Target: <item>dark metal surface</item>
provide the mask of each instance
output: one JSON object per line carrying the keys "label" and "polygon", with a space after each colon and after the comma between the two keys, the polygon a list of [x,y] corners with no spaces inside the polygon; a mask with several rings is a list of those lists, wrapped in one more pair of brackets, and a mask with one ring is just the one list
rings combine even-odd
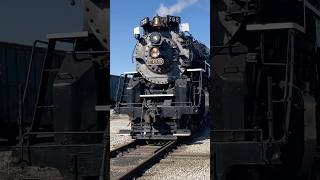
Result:
{"label": "dark metal surface", "polygon": [[[8,139],[14,143],[17,135],[23,131],[18,126],[22,127],[27,123],[31,122],[33,114],[33,108],[35,107],[36,95],[38,91],[39,73],[41,72],[41,68],[45,54],[46,49],[38,47],[34,49],[30,46],[1,42],[0,47],[0,117],[1,131],[0,136],[4,139]],[[56,51],[53,56],[54,62],[54,67],[59,67],[64,56],[64,51]],[[33,64],[31,68],[29,68],[32,51],[33,51]],[[51,93],[53,88],[48,88]],[[24,121],[22,123],[22,117],[24,117]],[[28,77],[29,81],[25,81]],[[29,89],[26,91],[25,91],[27,87]]]}
{"label": "dark metal surface", "polygon": [[122,87],[123,82],[124,78],[122,76],[114,75],[110,75],[110,100],[111,100],[113,104],[117,101],[117,91],[119,86]]}
{"label": "dark metal surface", "polygon": [[[34,146],[30,146],[27,150],[27,148],[23,149],[25,154],[29,154],[31,158],[28,162],[32,162],[32,166],[47,167],[55,167],[61,172],[64,177],[74,179],[75,176],[82,177],[98,177],[100,173],[101,164],[103,149],[104,148],[102,144],[94,144],[78,145],[61,145],[57,146],[43,145],[42,147]],[[77,166],[75,166],[75,160],[77,160]],[[17,152],[21,150],[17,147]],[[78,174],[75,173],[78,172]]]}
{"label": "dark metal surface", "polygon": [[[319,128],[311,128],[315,122],[319,122],[319,117],[313,107],[319,103],[319,49],[317,37],[319,20],[318,9],[320,0],[308,1],[246,0],[241,1],[231,0],[215,0],[212,4],[212,17],[211,28],[212,62],[214,74],[212,80],[211,103],[214,116],[212,126],[212,147],[214,161],[213,178],[220,180],[229,180],[254,178],[255,179],[268,179],[285,177],[289,179],[296,178],[307,179],[311,175],[305,168],[307,164],[311,167],[312,161],[310,157],[315,155],[310,147],[314,147],[315,134],[319,134]],[[259,131],[259,135],[254,132]]]}
{"label": "dark metal surface", "polygon": [[[17,158],[28,163],[28,165],[52,167],[59,169],[66,178],[80,179],[87,177],[100,177],[104,179],[109,164],[106,160],[109,146],[109,138],[106,134],[108,129],[108,111],[95,111],[95,107],[108,106],[109,86],[108,82],[109,70],[109,31],[109,1],[95,0],[81,0],[84,13],[84,24],[82,32],[51,34],[47,36],[49,42],[35,41],[34,47],[39,43],[47,44],[46,48],[35,48],[31,51],[31,47],[9,44],[8,47],[0,48],[0,76],[1,80],[0,99],[1,108],[0,125],[0,135],[2,140],[2,133],[14,144],[19,134],[20,144],[15,147]],[[73,49],[66,55],[55,48],[56,43],[71,43]],[[16,87],[11,88],[9,82],[14,82]],[[8,110],[10,114],[3,114]],[[12,116],[10,111],[14,111]]]}
{"label": "dark metal surface", "polygon": [[[0,117],[1,121],[6,122],[16,122],[18,106],[18,90],[19,85],[25,88],[25,82],[27,75],[28,69],[28,65],[30,61],[32,46],[1,42],[0,45],[0,81],[1,85],[0,96],[0,106],[1,110],[0,113]],[[40,68],[46,51],[44,48],[36,48],[35,51],[34,61],[35,65],[31,68],[30,77],[31,82],[29,88],[32,89],[29,93],[25,95],[25,100],[26,106],[24,109],[25,114],[30,120],[30,116],[32,116],[32,110],[34,106],[35,94],[37,91]],[[61,64],[64,54],[62,51],[57,51],[54,56],[55,67]]]}
{"label": "dark metal surface", "polygon": [[110,39],[109,34],[108,35],[110,25],[109,21],[110,13],[110,1],[108,0],[81,0],[82,7],[84,12],[84,28],[87,32],[88,31],[94,35],[102,45],[104,50],[109,50]]}
{"label": "dark metal surface", "polygon": [[[42,108],[39,108],[39,106],[48,106],[46,99],[49,95],[49,91],[48,90],[51,85],[52,88],[52,75],[49,73],[53,73],[50,71],[46,71],[46,69],[52,69],[53,67],[53,54],[55,49],[56,41],[49,40],[47,49],[42,66],[40,74],[39,88],[38,86],[39,91],[36,96],[35,107],[33,119],[30,128],[31,131],[37,130],[37,129],[40,124],[42,114],[43,110]],[[51,105],[50,103],[49,106]]]}

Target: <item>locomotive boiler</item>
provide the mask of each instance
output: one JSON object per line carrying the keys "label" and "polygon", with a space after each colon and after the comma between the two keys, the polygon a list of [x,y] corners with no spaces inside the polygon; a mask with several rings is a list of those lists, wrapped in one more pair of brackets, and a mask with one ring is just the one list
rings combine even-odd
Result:
{"label": "locomotive boiler", "polygon": [[212,54],[211,61],[214,71],[212,81],[213,88],[211,99],[214,118],[212,125],[213,130],[211,134],[213,158],[212,174],[215,179],[273,179],[277,178],[292,179],[314,179],[319,178],[319,153],[317,149],[319,142],[319,81],[320,13],[319,9],[320,1],[315,0],[311,1],[287,0],[280,1],[272,0],[215,0],[212,4]]}
{"label": "locomotive boiler", "polygon": [[[135,139],[175,139],[179,136],[190,136],[192,131],[204,123],[208,108],[207,80],[209,76],[209,67],[207,63],[209,56],[208,48],[194,39],[190,33],[188,24],[181,24],[180,17],[174,16],[164,16],[166,17],[155,16],[153,19],[145,18],[141,21],[140,26],[134,29],[135,38],[137,39],[133,54],[133,58],[136,65],[136,72],[129,73],[125,73],[124,78],[124,86],[120,88],[118,92],[119,96],[116,111],[122,114],[128,114],[131,122],[131,129],[128,133]],[[139,28],[143,28],[144,33],[142,35]]]}

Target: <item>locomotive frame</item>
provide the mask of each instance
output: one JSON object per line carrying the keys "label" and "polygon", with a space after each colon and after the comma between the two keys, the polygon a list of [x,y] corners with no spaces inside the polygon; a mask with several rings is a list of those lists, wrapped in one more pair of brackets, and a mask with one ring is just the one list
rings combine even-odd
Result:
{"label": "locomotive frame", "polygon": [[[199,68],[195,69],[188,69],[188,74],[187,76],[191,78],[185,78],[177,79],[177,86],[185,84],[189,81],[191,81],[191,87],[198,87],[195,89],[198,89],[200,94],[194,94],[190,101],[184,101],[172,102],[172,104],[160,106],[162,112],[165,112],[163,118],[172,118],[172,117],[176,120],[182,119],[182,117],[187,115],[192,116],[198,115],[200,110],[204,104],[201,99],[208,97],[208,94],[204,95],[204,84],[206,84],[205,80],[208,74],[209,68],[209,64],[207,70]],[[120,114],[128,114],[131,120],[136,119],[142,120],[144,111],[148,109],[146,104],[147,99],[159,99],[167,97],[174,97],[174,94],[165,94],[139,95],[143,102],[141,103],[129,102],[125,102],[124,98],[129,95],[124,93],[128,86],[128,81],[137,81],[144,80],[144,77],[139,76],[137,72],[129,72],[123,74],[119,81],[123,81],[123,87],[118,89],[117,102],[116,111]],[[190,136],[193,128],[189,129],[188,128],[180,129],[175,125],[171,127],[170,131],[173,135],[163,135],[163,134],[148,136],[144,136],[143,133],[150,133],[152,134],[160,132],[157,130],[151,129],[151,128],[147,130],[143,129],[143,123],[132,125],[132,131],[121,131],[120,134],[130,134],[133,138],[137,139],[141,139],[164,140],[175,139],[179,136]],[[192,74],[197,74],[198,79],[192,81]],[[132,92],[131,96],[132,95],[136,92]]]}

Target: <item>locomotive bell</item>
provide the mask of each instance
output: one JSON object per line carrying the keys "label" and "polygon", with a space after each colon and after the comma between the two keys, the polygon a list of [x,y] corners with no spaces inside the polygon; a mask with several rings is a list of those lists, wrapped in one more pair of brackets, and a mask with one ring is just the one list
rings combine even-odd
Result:
{"label": "locomotive bell", "polygon": [[153,26],[156,27],[160,27],[161,25],[161,21],[159,16],[155,16],[153,19]]}

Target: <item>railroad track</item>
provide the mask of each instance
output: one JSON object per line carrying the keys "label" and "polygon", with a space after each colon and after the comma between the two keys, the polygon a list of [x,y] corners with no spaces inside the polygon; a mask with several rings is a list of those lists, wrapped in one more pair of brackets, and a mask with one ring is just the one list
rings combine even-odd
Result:
{"label": "railroad track", "polygon": [[[138,180],[161,179],[200,179],[201,175],[206,176],[210,173],[209,168],[208,171],[204,171],[203,168],[210,160],[210,153],[201,153],[183,152],[179,152],[180,145],[178,149],[170,153],[158,163],[151,168],[144,172],[142,176],[138,178]],[[206,179],[205,177],[201,179]]]}
{"label": "railroad track", "polygon": [[141,175],[147,169],[153,165],[158,162],[169,152],[173,150],[177,145],[177,141],[166,141],[160,145],[154,144],[146,144],[140,141],[134,141],[124,145],[110,152],[110,158],[111,156],[110,165],[110,179],[114,180],[117,179],[133,179],[136,177]]}

